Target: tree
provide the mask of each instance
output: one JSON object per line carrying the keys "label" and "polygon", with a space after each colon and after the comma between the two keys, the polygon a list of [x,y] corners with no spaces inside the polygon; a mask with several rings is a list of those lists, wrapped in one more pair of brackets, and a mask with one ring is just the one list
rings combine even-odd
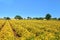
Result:
{"label": "tree", "polygon": [[47,14],[46,15],[45,19],[50,20],[51,19],[51,15],[49,13]]}
{"label": "tree", "polygon": [[51,20],[57,20],[57,18],[51,18]]}
{"label": "tree", "polygon": [[36,17],[32,18],[38,20],[40,20]]}
{"label": "tree", "polygon": [[17,15],[13,18],[18,19],[23,19],[21,16]]}
{"label": "tree", "polygon": [[33,19],[31,17],[27,17],[27,19]]}
{"label": "tree", "polygon": [[39,17],[39,20],[43,20],[45,18]]}
{"label": "tree", "polygon": [[60,18],[57,19],[60,20]]}
{"label": "tree", "polygon": [[39,20],[43,20],[45,18],[39,17],[34,17],[33,19]]}
{"label": "tree", "polygon": [[10,20],[10,17],[4,17],[5,20]]}

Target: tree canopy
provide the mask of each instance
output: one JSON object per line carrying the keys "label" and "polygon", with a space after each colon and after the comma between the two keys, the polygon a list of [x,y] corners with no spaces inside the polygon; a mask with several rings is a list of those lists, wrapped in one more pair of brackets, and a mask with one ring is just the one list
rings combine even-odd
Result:
{"label": "tree canopy", "polygon": [[50,20],[52,16],[48,13],[47,15],[46,13],[45,19]]}
{"label": "tree canopy", "polygon": [[23,19],[21,16],[17,15],[13,18],[18,19]]}

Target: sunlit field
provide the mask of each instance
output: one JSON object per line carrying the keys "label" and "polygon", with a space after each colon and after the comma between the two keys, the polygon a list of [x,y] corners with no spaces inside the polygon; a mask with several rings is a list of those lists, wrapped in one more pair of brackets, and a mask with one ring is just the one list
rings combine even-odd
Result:
{"label": "sunlit field", "polygon": [[60,21],[59,21],[55,20],[57,21],[53,20],[55,21],[51,20],[0,20],[0,40],[60,40]]}

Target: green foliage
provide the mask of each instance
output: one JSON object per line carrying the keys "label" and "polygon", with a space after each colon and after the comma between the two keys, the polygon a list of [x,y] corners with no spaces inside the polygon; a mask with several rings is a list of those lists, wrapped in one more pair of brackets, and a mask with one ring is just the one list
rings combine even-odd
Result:
{"label": "green foliage", "polygon": [[49,13],[47,14],[46,15],[45,19],[50,20],[51,19],[51,15]]}
{"label": "green foliage", "polygon": [[21,16],[17,15],[13,18],[18,19],[23,19]]}
{"label": "green foliage", "polygon": [[27,17],[27,19],[33,19],[31,17]]}
{"label": "green foliage", "polygon": [[45,19],[41,17],[38,19],[42,20]]}
{"label": "green foliage", "polygon": [[60,20],[60,18],[57,19]]}
{"label": "green foliage", "polygon": [[5,20],[10,20],[10,17],[4,17]]}
{"label": "green foliage", "polygon": [[40,20],[43,20],[45,18],[39,17],[40,18],[36,17],[32,19]]}
{"label": "green foliage", "polygon": [[53,20],[57,20],[57,18],[50,18]]}

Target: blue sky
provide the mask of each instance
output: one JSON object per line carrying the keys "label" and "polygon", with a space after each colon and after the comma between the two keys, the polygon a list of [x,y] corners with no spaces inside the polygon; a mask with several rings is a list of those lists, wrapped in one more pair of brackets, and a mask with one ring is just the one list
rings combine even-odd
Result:
{"label": "blue sky", "polygon": [[27,16],[34,17],[43,17],[48,13],[49,13],[53,16],[51,17],[60,17],[60,0],[0,0],[0,17],[8,16],[9,17],[14,17],[16,15],[21,15],[23,17],[29,17]]}

